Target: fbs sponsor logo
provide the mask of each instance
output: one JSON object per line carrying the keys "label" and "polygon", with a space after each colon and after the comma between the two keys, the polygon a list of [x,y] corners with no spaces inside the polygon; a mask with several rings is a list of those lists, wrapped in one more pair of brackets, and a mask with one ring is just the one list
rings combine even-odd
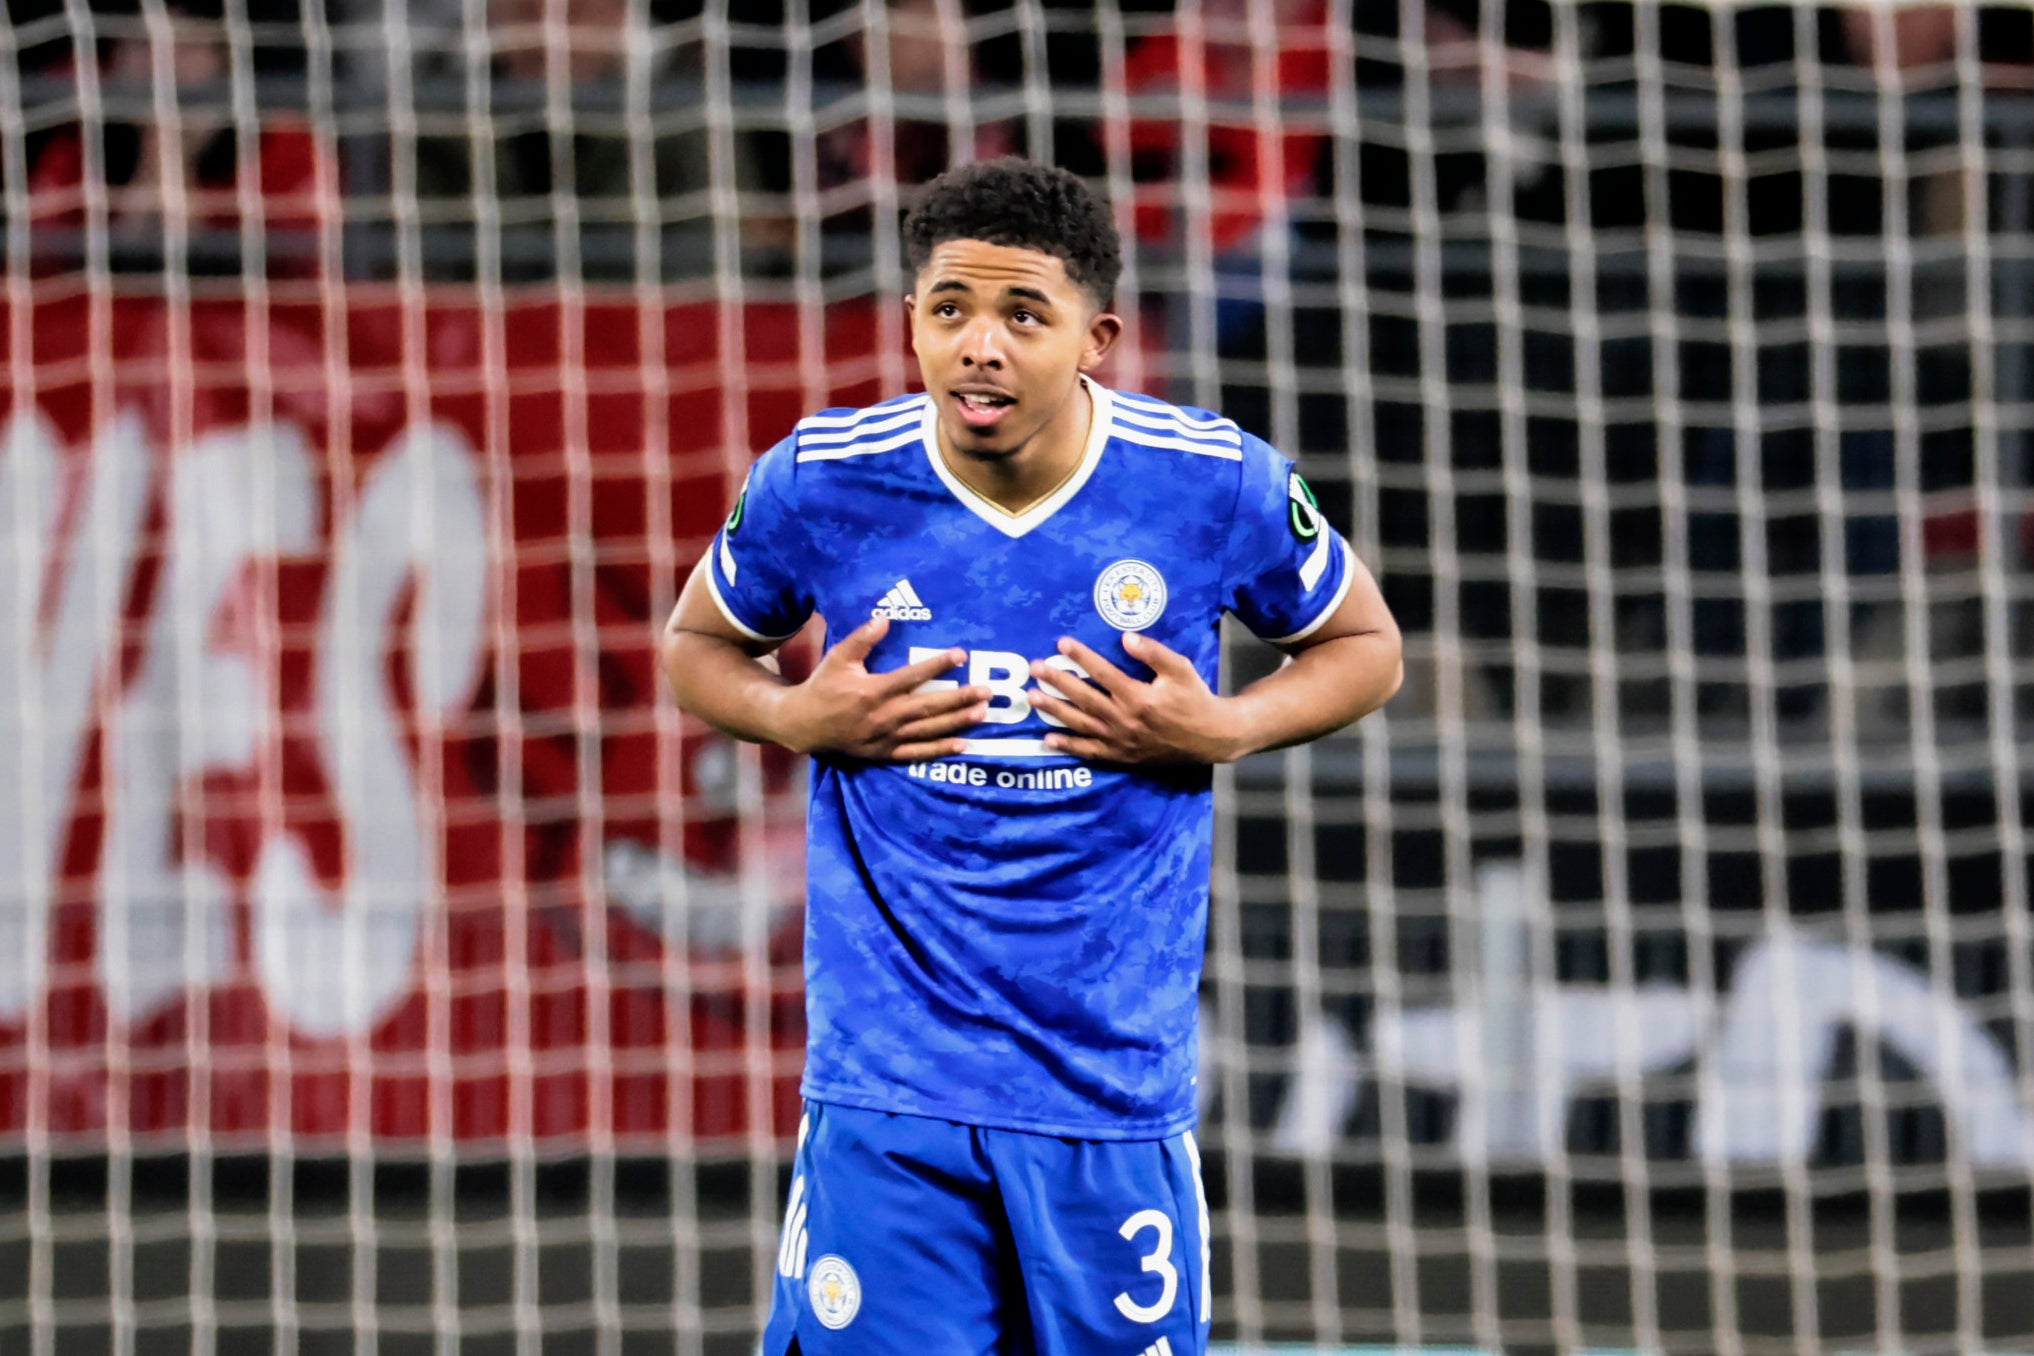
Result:
{"label": "fbs sponsor logo", "polygon": [[881,617],[899,621],[926,621],[932,619],[932,612],[919,597],[908,579],[900,579],[871,611],[871,617]]}

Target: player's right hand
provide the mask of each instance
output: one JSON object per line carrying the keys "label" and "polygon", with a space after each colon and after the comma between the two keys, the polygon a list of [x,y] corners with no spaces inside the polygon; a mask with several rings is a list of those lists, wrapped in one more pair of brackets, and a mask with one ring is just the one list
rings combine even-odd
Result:
{"label": "player's right hand", "polygon": [[921,692],[917,688],[966,662],[966,651],[951,649],[896,670],[874,674],[866,666],[867,659],[889,628],[889,620],[878,617],[862,624],[828,651],[806,681],[782,690],[776,725],[777,742],[800,753],[831,752],[869,760],[913,762],[964,753],[966,741],[955,736],[984,719],[992,693],[981,687],[960,687]]}

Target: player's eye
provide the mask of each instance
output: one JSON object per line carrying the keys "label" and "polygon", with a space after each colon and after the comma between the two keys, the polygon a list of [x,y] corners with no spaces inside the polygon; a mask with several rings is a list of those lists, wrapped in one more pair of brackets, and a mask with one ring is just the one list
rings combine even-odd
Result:
{"label": "player's eye", "polygon": [[1013,313],[1012,319],[1019,324],[1027,324],[1042,323],[1041,318],[1031,311],[1021,309]]}

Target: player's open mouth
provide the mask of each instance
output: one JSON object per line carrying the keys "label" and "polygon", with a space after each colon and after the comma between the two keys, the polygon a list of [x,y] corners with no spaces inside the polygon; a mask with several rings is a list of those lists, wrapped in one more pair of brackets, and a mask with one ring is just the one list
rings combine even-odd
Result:
{"label": "player's open mouth", "polygon": [[1014,398],[999,393],[981,392],[956,392],[953,397],[956,408],[965,422],[972,428],[983,429],[995,425],[1015,403]]}

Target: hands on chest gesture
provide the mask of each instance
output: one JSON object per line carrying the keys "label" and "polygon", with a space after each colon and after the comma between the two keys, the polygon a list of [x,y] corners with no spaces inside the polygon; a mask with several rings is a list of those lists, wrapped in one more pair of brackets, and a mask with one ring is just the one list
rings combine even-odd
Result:
{"label": "hands on chest gesture", "polygon": [[1059,653],[1079,664],[1095,680],[1092,684],[1076,674],[1038,660],[1030,670],[1042,688],[1029,694],[1034,708],[1065,724],[1066,730],[1046,735],[1048,748],[1087,760],[1123,764],[1228,762],[1247,751],[1231,728],[1229,701],[1212,691],[1188,659],[1157,641],[1133,632],[1124,634],[1125,650],[1154,671],[1149,683],[1132,677],[1090,647],[1072,638],[1061,639]]}
{"label": "hands on chest gesture", "polygon": [[876,617],[856,628],[828,651],[806,681],[780,690],[776,740],[797,752],[832,752],[870,760],[912,762],[964,753],[967,742],[956,735],[983,719],[991,693],[978,686],[919,692],[916,688],[966,662],[966,651],[952,648],[890,672],[871,673],[866,660],[890,626],[888,619]]}

